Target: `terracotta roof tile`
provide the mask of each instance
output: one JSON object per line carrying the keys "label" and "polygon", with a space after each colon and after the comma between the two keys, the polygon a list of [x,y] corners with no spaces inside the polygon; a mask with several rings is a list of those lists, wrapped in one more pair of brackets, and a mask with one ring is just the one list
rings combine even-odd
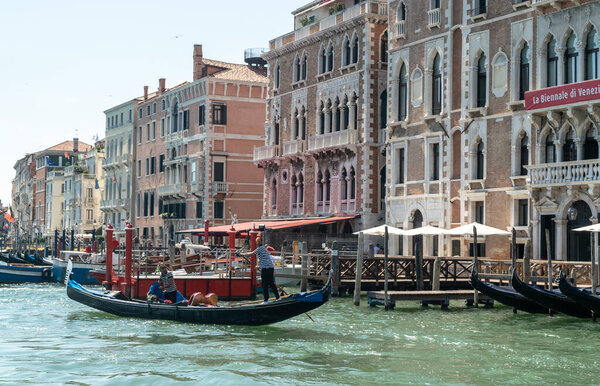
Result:
{"label": "terracotta roof tile", "polygon": [[266,67],[251,66],[244,64],[238,64],[225,62],[203,58],[202,61],[207,65],[214,67],[222,68],[224,70],[219,71],[207,76],[209,78],[244,81],[250,82],[267,83],[267,71]]}

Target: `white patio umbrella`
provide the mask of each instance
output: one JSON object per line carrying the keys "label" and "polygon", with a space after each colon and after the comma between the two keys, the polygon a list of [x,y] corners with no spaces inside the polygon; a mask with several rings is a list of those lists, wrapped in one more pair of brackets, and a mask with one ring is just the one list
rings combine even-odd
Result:
{"label": "white patio umbrella", "polygon": [[386,310],[389,309],[388,296],[388,234],[403,235],[407,234],[404,230],[384,224],[384,225],[379,226],[356,232],[353,233],[359,235],[360,233],[368,235],[383,236],[384,238],[384,265],[385,269],[384,274],[384,305]]}
{"label": "white patio umbrella", "polygon": [[403,230],[392,226],[386,225],[382,225],[375,227],[355,232],[353,234],[357,235],[361,233],[368,235],[381,236],[385,236],[385,228],[387,227],[388,234],[403,235],[407,234],[405,233],[407,232]]}
{"label": "white patio umbrella", "polygon": [[[591,272],[592,292],[595,296],[597,291],[596,274],[596,265],[598,257],[597,258],[598,251],[597,247],[593,247],[591,251]],[[574,229],[574,231],[582,232],[583,231],[592,232],[595,234],[591,236],[592,240],[591,242],[593,246],[598,246],[598,232],[600,232],[600,223],[596,223],[598,224],[594,224],[587,226],[583,227]]]}
{"label": "white patio umbrella", "polygon": [[471,223],[449,230],[448,233],[450,235],[455,235],[459,236],[468,235],[474,236],[474,227],[478,236],[497,235],[509,235],[512,233],[500,229],[481,224],[476,222]]}
{"label": "white patio umbrella", "polygon": [[408,236],[421,235],[444,235],[449,234],[449,231],[444,229],[429,225],[425,226],[404,231],[405,232],[404,234]]}

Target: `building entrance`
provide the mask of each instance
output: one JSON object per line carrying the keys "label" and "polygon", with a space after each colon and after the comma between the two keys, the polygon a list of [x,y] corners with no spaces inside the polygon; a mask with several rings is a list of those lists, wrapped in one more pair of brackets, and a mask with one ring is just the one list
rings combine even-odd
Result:
{"label": "building entrance", "polygon": [[591,225],[590,219],[592,215],[590,208],[584,201],[576,201],[568,211],[567,236],[567,253],[566,260],[571,261],[589,261],[591,255],[590,232],[577,232],[573,229],[586,226]]}

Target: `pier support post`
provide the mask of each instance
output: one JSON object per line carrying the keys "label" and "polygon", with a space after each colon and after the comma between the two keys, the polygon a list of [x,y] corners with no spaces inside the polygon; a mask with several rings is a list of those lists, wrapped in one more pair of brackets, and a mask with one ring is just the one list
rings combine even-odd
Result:
{"label": "pier support post", "polygon": [[113,262],[113,250],[112,252],[113,246],[113,234],[114,230],[111,224],[106,225],[106,263],[105,288],[108,290],[112,290],[112,284]]}
{"label": "pier support post", "polygon": [[441,260],[439,256],[434,261],[432,278],[433,282],[432,283],[432,291],[436,291],[440,289],[440,280]]}
{"label": "pier support post", "polygon": [[301,284],[301,289],[300,287],[301,292],[306,292],[308,285],[307,278],[309,271],[308,266],[309,262],[309,258],[307,254],[307,242],[300,242],[301,268],[301,277],[302,275]]}
{"label": "pier support post", "polygon": [[419,240],[414,242],[415,262],[416,289],[417,291],[421,291],[423,288],[423,243],[422,236],[413,236]]}
{"label": "pier support post", "polygon": [[528,239],[525,244],[524,250],[523,263],[523,280],[526,284],[530,282],[531,275],[530,254],[530,243]]}
{"label": "pier support post", "polygon": [[133,294],[132,267],[132,255],[133,235],[134,229],[132,225],[127,220],[125,227],[125,232],[126,236],[125,243],[126,243],[125,248],[125,295],[130,298],[133,298]]}
{"label": "pier support post", "polygon": [[333,273],[332,296],[340,296],[339,286],[340,276],[339,260],[338,249],[338,243],[334,241],[332,245],[331,256],[331,269]]}
{"label": "pier support post", "polygon": [[548,290],[552,292],[552,254],[550,240],[550,234],[549,229],[546,228],[545,231],[546,245],[547,255],[548,273],[547,271],[548,281]]}
{"label": "pier support post", "polygon": [[388,238],[389,240],[388,228],[389,227],[385,226],[384,247],[384,298],[385,296],[384,303],[386,310],[390,309],[389,301],[388,296],[388,283],[389,279],[388,260]]}
{"label": "pier support post", "polygon": [[[473,226],[473,269],[477,274],[478,272],[478,250],[477,235],[477,231],[475,226]],[[477,309],[478,305],[479,299],[479,294],[477,290],[475,288],[474,293],[474,305]]]}
{"label": "pier support post", "polygon": [[169,240],[169,257],[171,269],[173,269],[175,254],[175,244],[174,240]]}
{"label": "pier support post", "polygon": [[358,241],[357,256],[355,274],[354,300],[355,307],[360,305],[361,280],[362,276],[363,248],[364,248],[364,235],[361,231],[358,236]]}

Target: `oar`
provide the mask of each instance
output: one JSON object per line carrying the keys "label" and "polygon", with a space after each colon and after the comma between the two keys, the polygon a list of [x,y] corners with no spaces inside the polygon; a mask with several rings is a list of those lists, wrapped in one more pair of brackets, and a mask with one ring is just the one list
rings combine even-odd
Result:
{"label": "oar", "polygon": [[[286,296],[290,296],[289,295],[281,286],[276,283],[275,282],[275,286]],[[305,311],[305,315],[313,322],[315,322],[313,318],[306,312]]]}

